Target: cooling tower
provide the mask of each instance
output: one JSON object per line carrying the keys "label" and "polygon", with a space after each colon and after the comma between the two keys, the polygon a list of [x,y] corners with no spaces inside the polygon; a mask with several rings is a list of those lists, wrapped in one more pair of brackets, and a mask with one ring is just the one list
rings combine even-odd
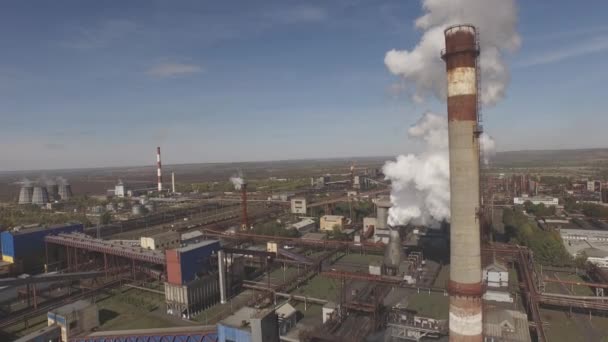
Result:
{"label": "cooling tower", "polygon": [[46,182],[46,187],[49,198],[49,200],[58,200],[59,198],[59,188],[58,184],[54,181],[51,180]]}
{"label": "cooling tower", "polygon": [[69,200],[72,196],[72,192],[71,185],[67,183],[63,183],[65,184],[60,184],[58,187],[58,193],[61,200]]}
{"label": "cooling tower", "polygon": [[32,202],[33,190],[33,186],[30,184],[25,184],[21,187],[20,191],[18,203],[21,204],[31,204]]}
{"label": "cooling tower", "polygon": [[33,204],[40,205],[44,205],[49,202],[48,194],[46,188],[42,186],[36,186],[33,188],[32,199],[31,203]]}

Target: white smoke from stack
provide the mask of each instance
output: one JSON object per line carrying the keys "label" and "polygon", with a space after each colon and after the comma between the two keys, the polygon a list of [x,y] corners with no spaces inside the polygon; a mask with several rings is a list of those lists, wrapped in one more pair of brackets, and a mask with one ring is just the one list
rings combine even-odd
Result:
{"label": "white smoke from stack", "polygon": [[235,189],[236,190],[240,190],[242,186],[244,183],[244,179],[240,176],[232,176],[231,178],[230,176],[230,181],[233,185]]}
{"label": "white smoke from stack", "polygon": [[496,143],[494,139],[489,135],[484,132],[484,133],[481,134],[479,142],[480,142],[481,156],[483,161],[485,165],[488,165],[489,163],[490,158],[494,156],[496,152]]}
{"label": "white smoke from stack", "polygon": [[[440,58],[440,52],[445,46],[444,29],[451,25],[466,23],[474,24],[478,29],[481,48],[480,62],[481,74],[481,100],[484,105],[494,105],[504,97],[509,80],[509,72],[503,58],[503,52],[515,52],[522,42],[516,30],[517,18],[517,9],[514,0],[423,0],[423,8],[426,13],[415,21],[416,28],[424,31],[415,49],[409,50],[391,50],[386,53],[384,62],[390,72],[401,77],[404,84],[401,88],[408,92],[415,103],[420,103],[432,96],[443,102],[447,96],[447,86],[445,64]],[[449,220],[449,162],[447,117],[426,112],[419,121],[409,129],[408,134],[411,139],[423,139],[426,143],[425,151],[419,154],[399,155],[395,161],[388,161],[383,169],[387,179],[392,180],[391,201],[393,205],[389,212],[389,225],[426,224],[445,219]],[[492,138],[485,133],[480,136],[481,152],[485,164],[494,153],[496,145]]]}
{"label": "white smoke from stack", "polygon": [[[429,224],[435,221],[449,220],[450,216],[449,159],[447,118],[427,111],[417,123],[409,128],[408,136],[413,139],[426,141],[426,150],[417,154],[399,155],[395,161],[387,161],[382,170],[386,179],[391,181],[391,201],[393,205],[389,210],[388,225],[422,224]],[[484,162],[488,164],[488,158],[495,152],[495,141],[488,135],[483,133],[480,138],[481,149]]]}
{"label": "white smoke from stack", "polygon": [[415,27],[424,31],[417,46],[411,51],[394,49],[386,53],[384,62],[391,73],[403,77],[412,87],[410,93],[413,100],[417,102],[432,95],[445,102],[447,94],[447,82],[444,62],[440,58],[439,53],[445,46],[444,29],[451,25],[467,23],[475,25],[478,29],[481,48],[480,62],[482,86],[481,98],[483,103],[487,105],[494,105],[503,98],[510,78],[508,68],[503,58],[503,51],[515,52],[521,45],[521,39],[516,30],[517,18],[517,8],[514,0],[423,0],[423,7],[426,13],[415,21]]}
{"label": "white smoke from stack", "polygon": [[393,205],[389,210],[388,224],[392,226],[411,223],[418,224],[428,224],[435,220],[449,219],[450,214],[449,203],[450,196],[449,189],[449,161],[447,131],[447,121],[444,117],[428,112],[413,126],[407,131],[410,138],[423,140],[427,143],[425,151],[417,155],[411,154],[398,156],[396,161],[388,161],[383,168],[386,179],[391,181],[391,194],[390,198]]}

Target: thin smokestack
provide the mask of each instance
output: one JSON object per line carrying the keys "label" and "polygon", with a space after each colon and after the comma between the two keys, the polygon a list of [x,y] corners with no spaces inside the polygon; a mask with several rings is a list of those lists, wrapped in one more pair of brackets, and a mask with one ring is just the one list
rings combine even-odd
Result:
{"label": "thin smokestack", "polygon": [[160,147],[157,147],[157,174],[158,190],[160,193],[163,189],[162,182],[162,173],[161,168],[162,170],[161,163],[161,156]]}
{"label": "thin smokestack", "polygon": [[172,179],[172,193],[175,193],[176,192],[175,187],[175,173],[173,172],[171,173]]}
{"label": "thin smokestack", "polygon": [[450,170],[451,244],[451,253],[449,290],[450,296],[449,319],[450,341],[482,341],[482,301],[480,237],[479,154],[479,137],[480,133],[477,110],[478,106],[477,59],[479,52],[475,27],[470,25],[455,25],[444,30],[446,49],[442,54],[447,70],[447,98]]}
{"label": "thin smokestack", "polygon": [[248,221],[247,204],[247,184],[244,180],[241,185],[242,213],[242,230],[247,230],[249,227]]}

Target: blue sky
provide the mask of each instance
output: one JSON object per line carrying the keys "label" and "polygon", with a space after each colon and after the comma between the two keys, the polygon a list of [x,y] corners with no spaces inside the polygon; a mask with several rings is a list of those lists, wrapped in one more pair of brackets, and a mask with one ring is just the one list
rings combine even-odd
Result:
{"label": "blue sky", "polygon": [[[421,35],[412,22],[423,13],[419,1],[137,1],[54,1],[3,2],[0,8],[0,170],[39,169],[154,164],[156,145],[162,146],[164,163],[264,160],[384,155],[389,156],[415,151],[420,147],[407,140],[406,131],[427,108],[444,114],[444,104],[432,101],[422,105],[412,103],[406,96],[388,91],[397,79],[387,71],[382,59],[389,49],[412,49]],[[496,138],[498,150],[606,147],[608,60],[608,25],[605,21],[608,1],[586,1],[584,6],[571,1],[520,1],[518,26],[522,39],[522,49],[508,57],[512,79],[504,101],[484,111],[485,130]]]}

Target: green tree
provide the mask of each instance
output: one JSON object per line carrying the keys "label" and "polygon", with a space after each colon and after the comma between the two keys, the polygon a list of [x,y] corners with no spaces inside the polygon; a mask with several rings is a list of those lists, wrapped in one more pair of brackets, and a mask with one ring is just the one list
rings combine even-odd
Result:
{"label": "green tree", "polygon": [[105,225],[109,224],[111,221],[112,220],[112,216],[110,212],[106,211],[100,215],[100,219],[99,220],[100,224]]}

